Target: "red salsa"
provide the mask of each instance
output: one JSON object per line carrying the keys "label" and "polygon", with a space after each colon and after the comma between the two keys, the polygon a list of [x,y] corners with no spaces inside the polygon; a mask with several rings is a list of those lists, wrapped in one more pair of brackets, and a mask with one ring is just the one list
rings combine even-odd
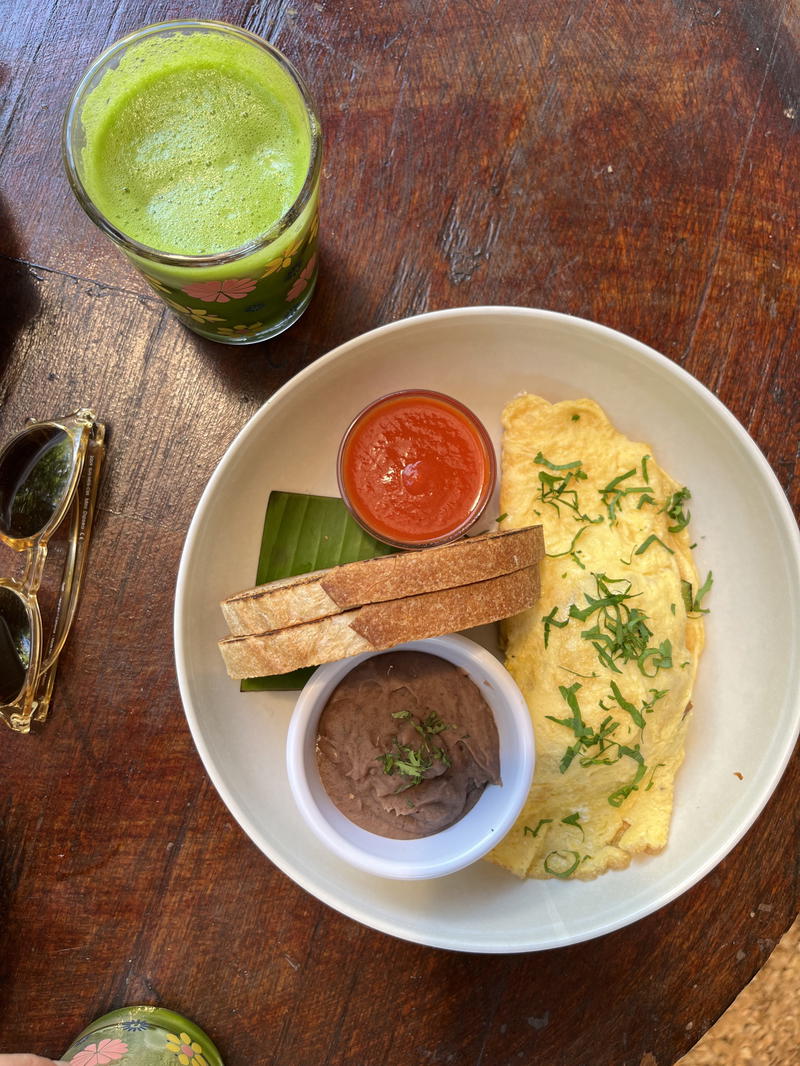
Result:
{"label": "red salsa", "polygon": [[449,540],[461,534],[479,517],[493,490],[496,470],[494,450],[483,426],[465,406],[445,395],[428,391],[403,391],[381,398],[362,411],[345,435],[339,453],[338,472],[341,495],[361,524],[378,539],[401,546],[419,547]]}

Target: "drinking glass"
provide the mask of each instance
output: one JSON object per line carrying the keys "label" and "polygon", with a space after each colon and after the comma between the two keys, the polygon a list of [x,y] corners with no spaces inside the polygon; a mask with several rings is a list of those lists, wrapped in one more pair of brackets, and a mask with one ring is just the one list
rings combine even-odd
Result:
{"label": "drinking glass", "polygon": [[71,96],[64,123],[63,150],[66,172],[75,195],[90,219],[113,241],[184,324],[199,335],[226,344],[251,344],[279,334],[299,318],[310,302],[317,278],[318,199],[321,164],[321,128],[310,90],[289,61],[270,44],[246,30],[220,22],[185,19],[146,26],[110,46],[89,67]]}
{"label": "drinking glass", "polygon": [[220,1054],[208,1035],[191,1020],[176,1012],[162,1007],[148,1006],[133,1006],[115,1010],[95,1020],[82,1031],[62,1056],[62,1060],[74,1066],[99,1066],[118,1061],[125,1066],[223,1066]]}

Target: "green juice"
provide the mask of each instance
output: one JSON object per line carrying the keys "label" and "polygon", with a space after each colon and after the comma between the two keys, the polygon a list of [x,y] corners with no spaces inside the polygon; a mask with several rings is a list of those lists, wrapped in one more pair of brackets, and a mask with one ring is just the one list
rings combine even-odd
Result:
{"label": "green juice", "polygon": [[105,228],[184,323],[204,335],[230,342],[257,341],[285,329],[305,309],[316,281],[317,193],[319,169],[319,130],[309,97],[287,62],[252,35],[219,24],[183,23],[151,27],[127,39],[101,57],[78,102],[81,144],[72,150],[81,198],[87,200]]}

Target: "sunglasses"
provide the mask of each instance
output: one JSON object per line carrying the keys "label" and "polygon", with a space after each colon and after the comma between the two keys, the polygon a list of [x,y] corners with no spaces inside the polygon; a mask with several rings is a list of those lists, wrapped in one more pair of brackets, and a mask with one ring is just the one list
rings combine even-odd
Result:
{"label": "sunglasses", "polygon": [[[57,662],[75,615],[86,560],[105,447],[105,428],[90,409],[82,409],[67,417],[52,421],[31,421],[0,450],[0,540],[16,551],[26,553],[20,578],[0,578],[0,719],[14,731],[28,733],[33,721],[44,721],[49,708]],[[66,522],[66,552],[60,586],[55,599],[46,641],[38,597],[50,540]]]}

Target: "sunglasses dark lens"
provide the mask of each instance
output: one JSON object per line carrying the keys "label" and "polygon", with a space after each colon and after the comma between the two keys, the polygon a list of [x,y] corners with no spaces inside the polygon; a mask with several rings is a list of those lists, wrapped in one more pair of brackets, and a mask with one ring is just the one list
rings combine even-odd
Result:
{"label": "sunglasses dark lens", "polygon": [[19,538],[33,537],[47,525],[62,500],[70,482],[74,464],[72,439],[65,431],[55,426],[36,426],[18,435],[9,445],[0,459],[0,531],[7,536]]}
{"label": "sunglasses dark lens", "polygon": [[30,621],[24,602],[12,589],[0,586],[0,704],[8,704],[13,702],[23,689],[30,662],[32,635]]}

